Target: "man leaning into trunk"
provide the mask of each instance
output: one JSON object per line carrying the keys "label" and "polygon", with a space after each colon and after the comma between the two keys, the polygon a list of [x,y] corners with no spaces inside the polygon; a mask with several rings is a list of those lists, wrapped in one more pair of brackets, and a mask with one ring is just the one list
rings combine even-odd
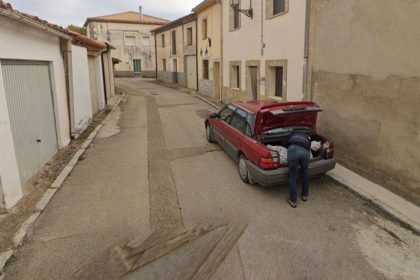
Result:
{"label": "man leaning into trunk", "polygon": [[308,170],[311,148],[311,140],[309,135],[300,132],[296,132],[291,134],[288,140],[288,152],[289,178],[289,197],[287,201],[291,207],[296,208],[297,206],[296,176],[298,165],[302,166],[301,167],[302,190],[301,197],[302,201],[307,201],[309,192],[309,181]]}

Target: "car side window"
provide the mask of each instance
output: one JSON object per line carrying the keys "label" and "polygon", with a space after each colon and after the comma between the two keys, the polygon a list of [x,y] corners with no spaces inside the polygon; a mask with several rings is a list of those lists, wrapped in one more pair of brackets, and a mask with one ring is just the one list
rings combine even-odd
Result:
{"label": "car side window", "polygon": [[229,123],[232,117],[232,115],[234,111],[236,108],[231,105],[229,105],[225,107],[219,112],[220,118],[223,121]]}
{"label": "car side window", "polygon": [[247,126],[246,119],[235,112],[232,117],[231,122],[230,120],[230,125],[238,130],[244,134]]}
{"label": "car side window", "polygon": [[256,119],[256,115],[252,114],[247,114],[246,119],[247,123],[247,127],[245,133],[247,136],[252,137],[254,130],[255,123]]}

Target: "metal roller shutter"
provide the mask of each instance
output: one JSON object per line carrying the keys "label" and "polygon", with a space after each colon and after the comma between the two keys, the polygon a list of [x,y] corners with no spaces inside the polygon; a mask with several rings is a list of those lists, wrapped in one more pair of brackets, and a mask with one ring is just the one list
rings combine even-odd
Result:
{"label": "metal roller shutter", "polygon": [[2,61],[2,73],[5,86],[6,96],[14,143],[15,151],[19,167],[21,180],[23,184],[48,161],[52,158],[57,151],[57,136],[54,112],[52,90],[50,76],[49,63],[33,62]]}

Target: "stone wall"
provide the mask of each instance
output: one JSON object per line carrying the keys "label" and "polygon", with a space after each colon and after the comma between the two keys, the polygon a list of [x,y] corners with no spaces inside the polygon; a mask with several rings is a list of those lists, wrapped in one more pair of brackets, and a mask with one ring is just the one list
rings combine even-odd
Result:
{"label": "stone wall", "polygon": [[178,73],[178,86],[186,88],[187,87],[187,83],[186,76],[184,73]]}
{"label": "stone wall", "polygon": [[141,77],[146,78],[155,78],[156,76],[156,71],[142,71],[141,76]]}
{"label": "stone wall", "polygon": [[199,92],[205,96],[214,97],[213,85],[213,81],[211,80],[207,80],[199,79]]}
{"label": "stone wall", "polygon": [[158,73],[157,80],[168,84],[172,84],[173,82],[173,74],[172,72],[168,72],[158,71]]}
{"label": "stone wall", "polygon": [[[158,74],[157,80],[166,84],[173,85],[177,85],[173,83],[173,77],[174,73],[172,72],[167,72],[159,71]],[[176,84],[180,87],[186,87],[186,81],[185,74],[183,73],[177,73],[178,77],[178,84]]]}
{"label": "stone wall", "polygon": [[[420,206],[420,115],[419,111],[420,99],[420,54],[420,30],[418,26],[418,12],[420,8],[420,2],[416,0],[388,2],[384,6],[384,1],[378,0],[365,1],[361,0],[337,0],[333,2],[324,0],[314,0],[312,4],[312,30],[314,35],[311,47],[313,51],[313,73],[311,87],[313,100],[321,105],[325,111],[320,115],[318,128],[320,132],[334,141],[337,159],[341,164],[386,187]],[[405,15],[398,18],[394,15]]]}
{"label": "stone wall", "polygon": [[134,77],[134,72],[132,71],[115,71],[114,75],[116,76],[114,77]]}

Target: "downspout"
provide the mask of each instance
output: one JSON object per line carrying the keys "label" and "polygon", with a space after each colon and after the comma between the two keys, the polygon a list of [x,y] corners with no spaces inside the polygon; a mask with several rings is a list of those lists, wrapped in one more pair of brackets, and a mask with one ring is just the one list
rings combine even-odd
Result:
{"label": "downspout", "polygon": [[197,93],[199,90],[199,83],[198,66],[198,18],[194,21],[196,21],[196,27],[195,31],[196,41],[195,49],[196,53],[196,87]]}
{"label": "downspout", "polygon": [[104,60],[103,55],[107,54],[110,50],[110,48],[108,44],[107,43],[107,47],[106,51],[101,52],[102,71],[103,78],[104,90],[104,95],[105,107],[108,103],[107,96],[107,94],[106,77]]}
{"label": "downspout", "polygon": [[155,63],[156,71],[155,69],[156,75],[156,80],[158,80],[158,58],[157,43],[157,35],[158,34],[154,33],[155,47],[155,61],[156,65]]}
{"label": "downspout", "polygon": [[305,19],[305,32],[304,53],[304,67],[303,72],[304,70],[303,85],[303,100],[308,100],[306,101],[312,100],[312,97],[310,93],[309,87],[310,77],[308,61],[309,53],[309,46],[310,14],[310,0],[306,0]]}
{"label": "downspout", "polygon": [[73,140],[75,137],[75,125],[74,102],[74,95],[73,78],[72,55],[72,47],[71,40],[60,39],[60,46],[62,54],[64,66],[65,74],[65,78],[67,97],[67,102],[68,114],[70,126],[69,133],[70,131],[70,136]]}
{"label": "downspout", "polygon": [[224,69],[224,61],[223,50],[224,52],[223,45],[223,3],[222,1],[218,1],[218,2],[220,6],[220,46],[220,55],[221,53],[220,62],[221,60],[220,67],[219,79],[220,81],[219,90],[220,92],[219,101],[222,102],[223,102],[224,81],[224,77],[223,73]]}

